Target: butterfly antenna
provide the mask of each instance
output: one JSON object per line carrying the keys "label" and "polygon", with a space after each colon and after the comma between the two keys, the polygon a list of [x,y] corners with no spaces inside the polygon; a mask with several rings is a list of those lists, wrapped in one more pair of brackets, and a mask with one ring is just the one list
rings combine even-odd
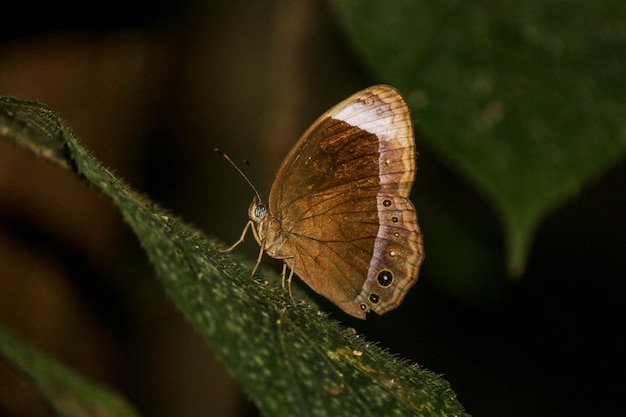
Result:
{"label": "butterfly antenna", "polygon": [[243,172],[231,159],[227,154],[218,148],[215,148],[214,151],[218,153],[222,156],[234,167],[250,186],[256,194],[256,195],[260,202],[261,198],[260,194],[256,188],[248,178]]}

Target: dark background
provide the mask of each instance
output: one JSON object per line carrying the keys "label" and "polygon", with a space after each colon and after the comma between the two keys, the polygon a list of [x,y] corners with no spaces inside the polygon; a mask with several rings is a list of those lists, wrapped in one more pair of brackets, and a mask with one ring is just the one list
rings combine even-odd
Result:
{"label": "dark background", "polygon": [[[82,10],[74,5],[48,4],[31,18],[30,4],[16,5],[14,16],[29,16],[26,24],[16,18],[14,29],[5,28],[0,39],[0,94],[44,102],[61,115],[95,157],[136,188],[214,236],[230,243],[237,239],[247,219],[247,208],[253,193],[233,169],[211,150],[219,146],[241,165],[258,188],[267,195],[275,168],[299,135],[324,110],[359,89],[380,82],[359,63],[325,3],[307,0],[289,2],[240,0],[210,2],[108,3]],[[425,234],[426,260],[420,279],[399,309],[363,322],[349,318],[321,299],[324,309],[386,348],[445,376],[469,413],[478,416],[623,415],[624,368],[624,277],[626,166],[621,162],[547,217],[539,229],[525,273],[515,281],[505,275],[504,241],[496,214],[470,183],[430,150],[417,125],[418,177],[412,196]],[[85,375],[119,389],[145,416],[256,416],[256,410],[207,345],[166,298],[135,238],[106,199],[67,173],[5,142],[0,143],[0,324]],[[473,229],[493,261],[484,265],[484,273],[470,289],[465,280],[441,282],[445,267],[463,271],[454,253],[473,249],[451,240],[442,254],[429,251],[428,242],[447,226],[437,214],[442,208]],[[0,364],[0,414],[49,415],[6,365]],[[257,246],[251,239],[242,250],[255,257]]]}

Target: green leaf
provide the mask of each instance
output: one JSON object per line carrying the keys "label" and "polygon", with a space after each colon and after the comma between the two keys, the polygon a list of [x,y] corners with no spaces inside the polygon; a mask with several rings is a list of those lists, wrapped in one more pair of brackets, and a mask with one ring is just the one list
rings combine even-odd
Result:
{"label": "green leaf", "polygon": [[621,3],[610,1],[526,1],[438,2],[367,0],[336,0],[332,2],[340,22],[359,55],[369,68],[385,82],[397,86],[407,97],[419,130],[436,150],[484,193],[500,215],[506,235],[509,271],[514,275],[522,274],[535,231],[546,214],[575,194],[623,157],[626,146],[626,25],[626,10]]}
{"label": "green leaf", "polygon": [[103,417],[133,417],[139,415],[121,396],[82,378],[45,355],[19,341],[0,328],[0,358],[4,358],[14,369],[31,380],[54,411],[56,415],[68,417],[98,416]]}
{"label": "green leaf", "polygon": [[135,192],[92,158],[77,142],[68,129],[44,105],[0,97],[0,136],[5,136],[64,166],[70,167],[111,199],[138,237],[166,290],[189,320],[207,340],[211,342],[229,368],[265,415],[310,416],[407,416],[411,415],[438,416],[459,416],[465,414],[446,381],[433,373],[390,354],[321,314],[310,303],[292,301],[278,283],[280,279],[275,275],[267,275],[268,281],[249,278],[252,264],[220,252],[216,241],[206,238],[197,230]]}

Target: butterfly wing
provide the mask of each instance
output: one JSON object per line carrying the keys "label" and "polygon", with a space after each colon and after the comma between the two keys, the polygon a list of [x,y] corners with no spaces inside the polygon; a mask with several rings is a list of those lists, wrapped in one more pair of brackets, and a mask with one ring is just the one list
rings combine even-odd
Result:
{"label": "butterfly wing", "polygon": [[408,107],[398,92],[392,87],[382,85],[368,88],[348,98],[325,113],[307,130],[282,163],[270,193],[269,213],[280,225],[281,243],[272,248],[272,242],[267,242],[267,252],[272,256],[283,259],[305,283],[355,317],[363,318],[370,309],[380,314],[398,306],[416,279],[423,257],[423,244],[415,210],[408,197],[415,177],[415,153],[412,124]]}

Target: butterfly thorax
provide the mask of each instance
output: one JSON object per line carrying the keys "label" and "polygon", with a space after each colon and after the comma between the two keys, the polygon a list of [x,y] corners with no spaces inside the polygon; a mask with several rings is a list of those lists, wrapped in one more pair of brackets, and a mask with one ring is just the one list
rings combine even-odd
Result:
{"label": "butterfly thorax", "polygon": [[282,225],[279,219],[275,218],[270,212],[268,206],[262,202],[258,196],[255,196],[248,210],[249,217],[254,223],[257,232],[255,236],[259,244],[268,255],[277,259],[281,259],[290,256],[282,252],[283,246],[287,239],[286,235],[282,231]]}

